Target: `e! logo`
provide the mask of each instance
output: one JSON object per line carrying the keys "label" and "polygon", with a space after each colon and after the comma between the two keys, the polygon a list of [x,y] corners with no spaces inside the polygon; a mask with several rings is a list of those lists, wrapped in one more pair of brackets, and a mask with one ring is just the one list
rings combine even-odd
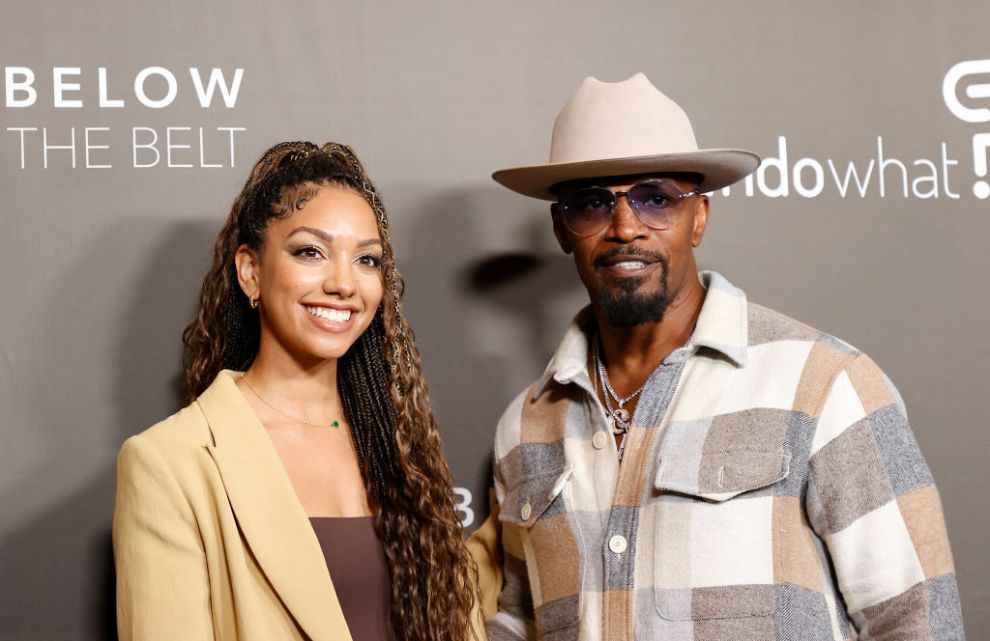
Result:
{"label": "e! logo", "polygon": [[[990,123],[990,108],[982,107],[973,107],[965,105],[959,100],[959,88],[961,84],[965,86],[964,93],[971,100],[990,99],[990,59],[962,61],[950,68],[944,79],[942,88],[943,98],[950,112],[959,119],[969,123]],[[979,179],[974,183],[973,192],[976,197],[982,199],[990,198],[990,184],[985,179],[988,173],[987,153],[990,148],[990,133],[976,133],[973,138],[974,170]],[[979,75],[989,76],[983,82],[975,81],[972,77]]]}

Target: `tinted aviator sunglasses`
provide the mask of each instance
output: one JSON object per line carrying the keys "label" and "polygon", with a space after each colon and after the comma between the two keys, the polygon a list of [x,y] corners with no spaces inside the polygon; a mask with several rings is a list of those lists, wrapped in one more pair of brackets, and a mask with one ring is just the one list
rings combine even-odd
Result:
{"label": "tinted aviator sunglasses", "polygon": [[674,183],[655,180],[647,180],[635,184],[626,191],[614,191],[605,187],[594,186],[578,189],[567,194],[555,205],[566,228],[577,237],[590,236],[604,229],[615,214],[618,198],[625,197],[639,220],[648,227],[659,230],[669,229],[676,221],[678,211],[685,198],[702,193],[696,189],[684,194]]}

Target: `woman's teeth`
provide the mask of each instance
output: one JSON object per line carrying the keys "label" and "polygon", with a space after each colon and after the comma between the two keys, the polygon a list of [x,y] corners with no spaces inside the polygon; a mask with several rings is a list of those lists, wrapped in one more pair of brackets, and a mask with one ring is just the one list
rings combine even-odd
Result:
{"label": "woman's teeth", "polygon": [[314,316],[336,322],[345,322],[349,320],[351,316],[351,310],[343,310],[321,307],[306,306],[305,308],[308,313]]}

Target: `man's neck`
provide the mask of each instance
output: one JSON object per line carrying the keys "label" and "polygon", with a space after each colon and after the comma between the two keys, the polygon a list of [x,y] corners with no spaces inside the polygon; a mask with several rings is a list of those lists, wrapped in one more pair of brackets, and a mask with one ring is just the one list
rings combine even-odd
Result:
{"label": "man's neck", "polygon": [[667,307],[663,317],[659,322],[644,323],[630,327],[616,327],[608,324],[603,315],[596,308],[595,313],[603,359],[607,364],[608,375],[613,388],[621,395],[626,395],[638,389],[666,356],[686,343],[694,330],[705,298],[706,290],[697,280],[693,280]]}

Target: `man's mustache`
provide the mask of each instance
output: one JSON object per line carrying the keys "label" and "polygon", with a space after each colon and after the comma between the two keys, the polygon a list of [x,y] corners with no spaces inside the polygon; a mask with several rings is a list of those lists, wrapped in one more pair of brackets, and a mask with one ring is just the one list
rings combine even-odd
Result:
{"label": "man's mustache", "polygon": [[596,256],[593,262],[595,266],[602,267],[613,262],[618,258],[634,257],[639,258],[647,262],[660,262],[665,268],[667,264],[667,258],[662,254],[635,246],[617,247],[606,251]]}

